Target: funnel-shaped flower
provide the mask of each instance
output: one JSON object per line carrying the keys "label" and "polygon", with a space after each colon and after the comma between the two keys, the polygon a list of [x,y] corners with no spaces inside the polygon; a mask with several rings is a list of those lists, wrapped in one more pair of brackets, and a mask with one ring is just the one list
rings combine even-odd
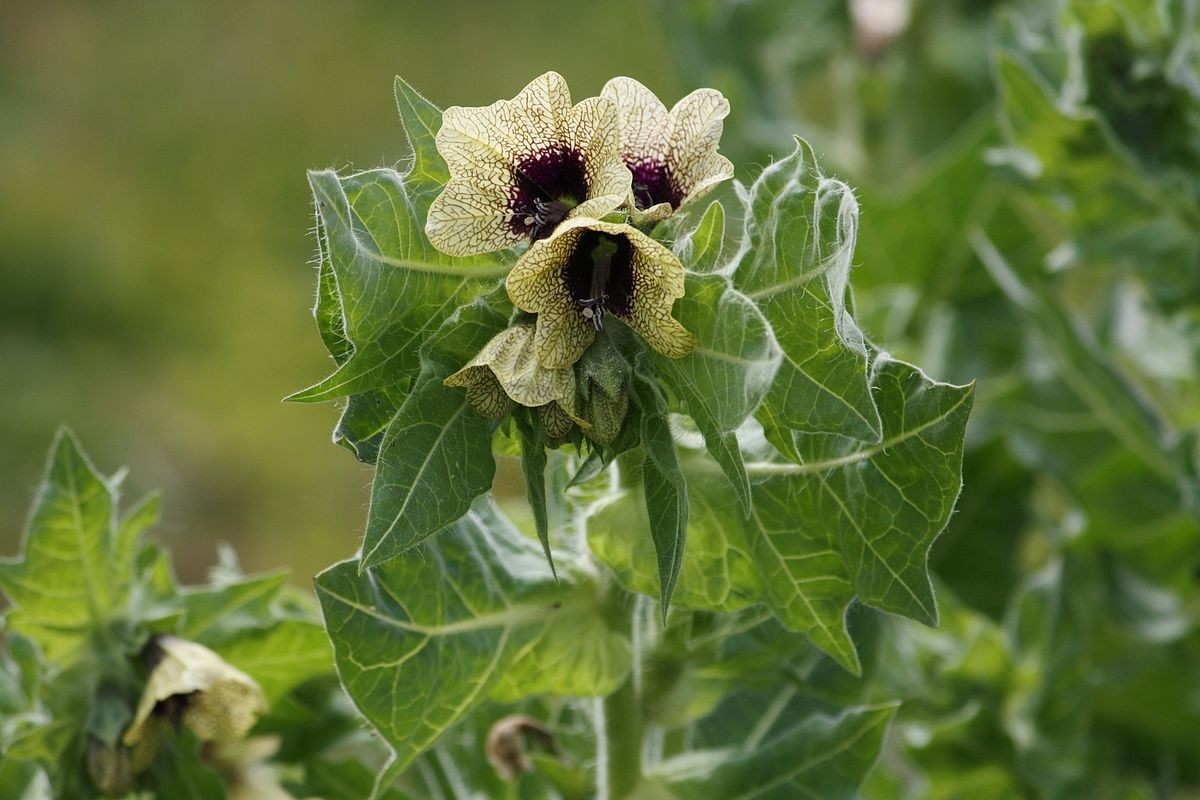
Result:
{"label": "funnel-shaped flower", "polygon": [[667,248],[631,226],[578,217],[560,225],[550,237],[537,242],[522,256],[507,278],[507,290],[515,306],[538,315],[533,342],[541,366],[553,369],[570,367],[590,345],[608,313],[618,318],[640,334],[655,351],[675,359],[691,353],[695,338],[671,316],[673,302],[684,295],[685,268]]}
{"label": "funnel-shaped flower", "polygon": [[684,97],[668,112],[663,103],[641,83],[630,78],[620,77],[609,80],[600,95],[616,104],[619,120],[622,157],[633,175],[634,222],[639,224],[661,220],[733,175],[733,164],[717,152],[729,103],[721,93],[713,89],[699,89]]}
{"label": "funnel-shaped flower", "polygon": [[575,377],[572,369],[553,369],[542,366],[537,359],[534,345],[535,327],[530,324],[516,324],[492,338],[467,365],[444,380],[446,386],[467,388],[467,401],[484,417],[499,419],[511,412],[514,404],[543,409],[542,414],[553,413],[552,419],[560,420],[565,417],[568,430],[571,421],[577,422],[576,407]]}
{"label": "funnel-shaped flower", "polygon": [[230,665],[208,648],[193,642],[165,635],[154,642],[158,661],[151,672],[132,723],[123,736],[124,745],[137,746],[147,734],[154,735],[163,716],[172,716],[183,721],[202,741],[231,742],[245,737],[261,712],[266,711],[266,702],[258,685],[253,679]]}
{"label": "funnel-shaped flower", "polygon": [[602,216],[623,204],[629,194],[631,177],[620,155],[616,109],[607,98],[590,98],[572,106],[568,85],[559,74],[550,71],[531,82],[515,98],[483,107],[447,107],[437,138],[438,149],[448,165],[451,179],[429,209],[426,232],[433,246],[449,255],[462,256],[497,250],[549,235],[562,220],[575,216]]}

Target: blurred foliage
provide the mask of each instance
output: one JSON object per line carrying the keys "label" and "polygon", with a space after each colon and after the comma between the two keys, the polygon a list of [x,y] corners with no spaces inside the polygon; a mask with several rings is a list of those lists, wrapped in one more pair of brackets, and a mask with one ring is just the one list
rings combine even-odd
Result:
{"label": "blurred foliage", "polygon": [[663,94],[678,94],[656,19],[632,0],[572,10],[572,25],[587,32],[587,43],[560,35],[562,22],[535,6],[504,7],[462,0],[436,4],[376,2],[349,4],[257,1],[245,3],[0,3],[0,364],[9,381],[0,404],[0,552],[12,554],[43,446],[59,422],[70,421],[104,462],[126,459],[136,476],[152,477],[168,496],[163,532],[184,577],[200,579],[219,541],[232,541],[251,570],[287,565],[300,582],[356,545],[369,475],[329,447],[325,410],[280,404],[280,399],[324,368],[324,356],[311,340],[312,275],[311,198],[303,167],[391,164],[405,155],[404,139],[390,100],[393,74],[403,73],[431,97],[483,104],[553,67],[591,94],[612,74],[632,73]]}
{"label": "blurred foliage", "polygon": [[1052,3],[913,3],[907,24],[890,39],[872,41],[844,3],[662,3],[685,35],[679,61],[692,83],[713,83],[730,95],[744,122],[733,130],[745,155],[764,160],[783,156],[766,145],[780,127],[810,136],[835,173],[857,186],[863,213],[854,277],[857,309],[867,332],[949,381],[977,380],[980,392],[969,431],[961,506],[931,557],[941,581],[942,628],[935,632],[907,622],[882,624],[867,698],[906,698],[882,761],[864,793],[871,798],[1184,798],[1200,793],[1200,754],[1195,750],[1197,662],[1197,571],[1200,561],[1195,440],[1200,267],[1197,162],[1200,151],[1200,12],[1195,2],[1065,0]]}

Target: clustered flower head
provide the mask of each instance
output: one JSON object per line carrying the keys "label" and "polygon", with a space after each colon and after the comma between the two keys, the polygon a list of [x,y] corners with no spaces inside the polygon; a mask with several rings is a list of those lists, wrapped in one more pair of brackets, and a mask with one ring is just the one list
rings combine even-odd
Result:
{"label": "clustered flower head", "polygon": [[[590,422],[577,413],[575,366],[612,318],[620,321],[663,357],[683,358],[692,352],[696,340],[672,315],[673,303],[684,295],[685,268],[676,256],[646,231],[732,176],[732,164],[717,151],[729,102],[717,91],[703,88],[684,97],[669,111],[645,86],[629,78],[614,78],[598,96],[573,104],[564,78],[551,71],[530,82],[516,97],[483,107],[447,107],[436,141],[451,177],[428,211],[426,232],[432,244],[447,255],[464,256],[524,246],[505,283],[514,306],[530,315],[492,339],[471,362],[445,380],[446,385],[466,388],[469,403],[484,416],[500,420],[519,406],[535,408],[550,439],[561,439],[576,424],[586,432]],[[610,418],[596,436],[610,441],[613,426]],[[596,408],[583,385],[586,408]]]}

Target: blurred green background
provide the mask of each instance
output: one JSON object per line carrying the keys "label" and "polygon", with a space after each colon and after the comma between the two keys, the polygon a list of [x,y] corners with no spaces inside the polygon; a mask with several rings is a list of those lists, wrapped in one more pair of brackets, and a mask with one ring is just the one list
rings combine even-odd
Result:
{"label": "blurred green background", "polygon": [[282,404],[280,398],[323,377],[330,367],[309,315],[314,288],[311,202],[306,168],[393,165],[406,149],[392,98],[392,76],[402,74],[438,104],[485,104],[510,95],[547,68],[563,72],[580,98],[593,94],[614,74],[634,74],[666,97],[678,96],[681,82],[664,45],[666,34],[654,9],[633,1],[580,4],[562,15],[548,14],[543,3],[247,2],[0,3],[0,370],[6,385],[0,395],[0,554],[13,554],[48,442],[60,422],[73,426],[102,468],[131,467],[130,493],[158,486],[166,497],[162,530],[185,580],[203,575],[220,540],[234,543],[247,569],[290,566],[298,583],[358,547],[371,472],[329,441],[336,408]]}

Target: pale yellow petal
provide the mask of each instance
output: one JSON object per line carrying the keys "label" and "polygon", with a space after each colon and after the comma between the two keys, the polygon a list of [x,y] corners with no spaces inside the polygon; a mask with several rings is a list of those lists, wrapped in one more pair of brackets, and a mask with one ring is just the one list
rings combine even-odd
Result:
{"label": "pale yellow petal", "polygon": [[519,323],[494,336],[465,367],[444,380],[445,386],[468,387],[468,401],[484,416],[499,419],[511,412],[513,402],[530,407],[537,407],[553,401],[559,402],[566,408],[573,410],[575,401],[575,378],[573,369],[551,369],[540,365],[535,344],[535,325]]}
{"label": "pale yellow petal", "polygon": [[685,271],[677,257],[659,243],[639,231],[629,237],[635,246],[634,269],[637,276],[637,289],[629,316],[624,320],[655,350],[666,357],[681,358],[691,353],[695,345],[695,338],[671,314],[674,301],[684,295]]}
{"label": "pale yellow petal", "polygon": [[584,156],[590,197],[570,211],[570,216],[600,217],[614,210],[626,201],[630,193],[632,177],[621,156],[616,107],[608,100],[601,98],[589,98],[576,105],[571,115],[571,145]]}
{"label": "pale yellow petal", "polygon": [[573,218],[562,223],[550,237],[534,242],[526,253],[521,256],[506,278],[506,288],[511,300],[518,308],[531,313],[540,313],[545,310],[572,302],[562,278],[562,270],[570,257],[588,220]]}
{"label": "pale yellow petal", "polygon": [[660,293],[663,298],[672,302],[684,295],[686,274],[683,265],[673,253],[659,242],[639,230],[625,226],[620,226],[626,228],[624,233],[634,247],[634,269],[637,276],[639,293],[645,287]]}
{"label": "pale yellow petal", "polygon": [[728,100],[719,92],[713,89],[699,89],[682,98],[670,112],[669,134],[667,160],[672,177],[685,196],[691,193],[694,188],[711,175],[706,171],[718,166],[710,157],[716,153],[723,130],[723,121],[730,111]]}
{"label": "pale yellow petal", "polygon": [[630,214],[632,224],[639,226],[649,225],[663,220],[669,217],[675,210],[670,203],[663,202],[654,205],[649,208],[642,210],[631,204]]}
{"label": "pale yellow petal", "polygon": [[159,703],[177,697],[183,705],[182,719],[201,741],[228,742],[243,738],[254,724],[259,714],[266,710],[266,703],[259,685],[244,673],[230,665],[209,649],[191,641],[165,636],[157,640],[156,646],[161,652],[161,658],[151,672],[141,697],[133,720],[122,737],[126,746],[136,746],[146,734],[156,730],[152,715]]}
{"label": "pale yellow petal", "polygon": [[452,177],[469,178],[482,182],[507,180],[517,157],[520,143],[512,134],[512,110],[509,101],[502,100],[485,107],[468,107],[452,106],[443,111],[442,125],[436,137],[437,149],[446,162]]}
{"label": "pale yellow petal", "polygon": [[497,420],[502,419],[512,412],[514,405],[512,400],[504,391],[498,380],[489,371],[485,379],[467,388],[466,398],[468,402],[480,415],[490,419]]}
{"label": "pale yellow petal", "polygon": [[694,184],[687,189],[685,195],[680,204],[681,207],[700,199],[720,183],[732,178],[734,174],[733,164],[725,157],[713,151],[705,162],[696,169],[696,173],[702,177]]}
{"label": "pale yellow petal", "polygon": [[667,155],[666,146],[668,139],[668,112],[662,102],[645,86],[632,78],[620,77],[608,81],[600,95],[612,101],[617,109],[622,153],[626,160],[636,161],[654,159],[665,162]]}
{"label": "pale yellow petal", "polygon": [[563,369],[571,367],[593,341],[596,331],[592,324],[586,321],[568,298],[566,302],[539,314],[536,325],[535,342],[539,361],[542,366],[553,369]]}
{"label": "pale yellow petal", "polygon": [[493,183],[480,184],[468,179],[451,179],[430,206],[426,224],[426,233],[432,245],[440,251],[453,256],[464,256],[504,249],[523,241],[526,237],[512,227],[506,186]]}
{"label": "pale yellow petal", "polygon": [[535,327],[530,325],[517,325],[496,337],[500,344],[491,355],[490,367],[503,389],[511,399],[522,405],[534,407],[556,400],[573,399],[575,388],[574,372],[570,369],[551,369],[540,365],[535,346]]}
{"label": "pale yellow petal", "polygon": [[571,96],[565,79],[558,73],[550,71],[534,79],[511,100],[510,130],[522,153],[529,153],[561,145],[569,141],[572,111]]}

